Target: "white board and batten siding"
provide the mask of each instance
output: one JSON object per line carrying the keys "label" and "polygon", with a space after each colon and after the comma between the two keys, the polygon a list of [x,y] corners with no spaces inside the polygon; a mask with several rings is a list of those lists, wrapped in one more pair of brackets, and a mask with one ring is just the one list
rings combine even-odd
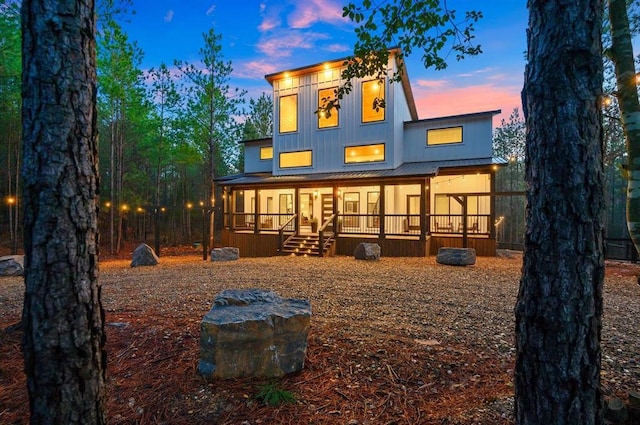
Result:
{"label": "white board and batten siding", "polygon": [[[492,158],[492,118],[501,111],[489,111],[477,113],[407,122],[404,123],[403,162],[441,161],[465,159]],[[431,129],[442,129],[462,126],[462,143],[456,143],[436,145],[427,145],[427,131]]]}
{"label": "white board and batten siding", "polygon": [[[274,150],[273,175],[291,175],[387,169],[396,168],[402,161],[402,150],[401,141],[403,122],[409,119],[408,107],[399,104],[406,103],[400,84],[390,84],[388,77],[385,83],[385,97],[386,101],[385,120],[376,122],[362,123],[362,82],[369,79],[354,81],[352,92],[342,99],[339,112],[338,127],[318,128],[318,119],[315,112],[318,108],[318,90],[329,88],[337,88],[340,83],[340,68],[295,76],[288,79],[281,79],[273,82],[274,114],[274,133],[273,142]],[[385,143],[385,152],[384,161],[349,164],[345,163],[345,148],[350,146],[371,145]],[[289,133],[279,133],[280,97],[297,93],[298,105],[297,131]],[[312,167],[305,167],[280,169],[278,160],[280,152],[304,151],[312,150]],[[390,61],[389,75],[392,74],[395,61]]]}
{"label": "white board and batten siding", "polygon": [[248,173],[265,172],[271,172],[273,168],[273,159],[261,159],[260,151],[262,147],[267,147],[272,145],[271,139],[261,139],[254,141],[246,141],[244,144],[245,151],[244,164],[244,171]]}

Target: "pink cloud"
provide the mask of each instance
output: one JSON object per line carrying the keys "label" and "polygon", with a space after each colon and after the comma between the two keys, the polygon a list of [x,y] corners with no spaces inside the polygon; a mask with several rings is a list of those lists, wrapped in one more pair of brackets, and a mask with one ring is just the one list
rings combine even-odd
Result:
{"label": "pink cloud", "polygon": [[431,80],[419,79],[415,84],[416,87],[427,88],[439,88],[444,87],[448,85],[448,81],[444,80]]}
{"label": "pink cloud", "polygon": [[326,52],[327,51],[337,53],[342,52],[351,51],[352,47],[348,45],[344,44],[333,43],[325,47]]}
{"label": "pink cloud", "polygon": [[262,79],[265,75],[274,73],[280,70],[275,64],[269,63],[263,60],[256,60],[243,63],[239,63],[233,73],[234,76],[241,78],[258,79]]}
{"label": "pink cloud", "polygon": [[295,10],[288,16],[288,23],[291,28],[307,28],[317,22],[327,22],[331,23],[342,22],[346,22],[342,15],[343,12],[341,3],[333,1],[323,0],[298,0]]}
{"label": "pink cloud", "polygon": [[296,31],[281,31],[267,38],[263,38],[257,45],[259,51],[271,57],[287,57],[291,56],[293,49],[310,49],[314,47],[314,42],[318,40],[323,40],[328,38],[329,36],[325,34],[312,32],[304,33]]}
{"label": "pink cloud", "polygon": [[281,23],[280,19],[276,17],[265,17],[262,22],[258,27],[259,32],[265,32],[273,29],[279,26]]}
{"label": "pink cloud", "polygon": [[510,86],[499,86],[487,84],[463,87],[437,86],[426,86],[414,85],[413,94],[420,119],[488,111],[499,109],[503,112],[494,118],[494,125],[499,124],[502,119],[507,119],[515,107],[521,109],[520,87]]}

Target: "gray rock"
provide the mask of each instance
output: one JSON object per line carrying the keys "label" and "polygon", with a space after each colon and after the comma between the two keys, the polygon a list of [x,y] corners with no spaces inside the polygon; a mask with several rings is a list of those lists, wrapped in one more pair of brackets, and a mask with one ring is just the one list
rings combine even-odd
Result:
{"label": "gray rock", "polygon": [[300,371],[304,367],[311,313],[311,306],[309,300],[291,299],[284,299],[273,292],[257,289],[225,290],[216,297],[212,308],[204,317],[201,324],[200,358],[198,372],[206,377],[226,378],[245,377],[279,377],[289,373]]}
{"label": "gray rock", "polygon": [[476,264],[476,251],[472,248],[462,248],[444,247],[439,249],[436,259],[437,263],[447,265],[463,266]]}
{"label": "gray rock", "polygon": [[239,248],[233,247],[224,247],[220,248],[214,248],[211,252],[211,261],[234,261],[239,259]]}
{"label": "gray rock", "polygon": [[159,260],[153,249],[149,246],[143,243],[141,244],[134,250],[132,258],[131,267],[144,266],[154,266],[158,264]]}
{"label": "gray rock", "polygon": [[22,276],[24,273],[24,255],[10,255],[0,257],[0,276]]}
{"label": "gray rock", "polygon": [[358,260],[379,260],[381,253],[381,247],[376,243],[366,243],[362,242],[364,243],[359,243],[354,251],[354,258]]}

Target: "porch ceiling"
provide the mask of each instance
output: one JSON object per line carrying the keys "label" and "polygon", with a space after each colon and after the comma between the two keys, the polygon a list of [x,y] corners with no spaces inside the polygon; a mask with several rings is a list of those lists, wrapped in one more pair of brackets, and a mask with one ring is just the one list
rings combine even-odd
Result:
{"label": "porch ceiling", "polygon": [[325,173],[317,173],[297,175],[274,176],[269,173],[241,174],[223,177],[216,179],[226,186],[265,184],[298,183],[311,182],[321,182],[343,180],[379,179],[413,177],[432,177],[437,175],[442,169],[449,168],[480,167],[507,163],[501,158],[480,158],[478,159],[471,159],[444,161],[418,162],[405,163],[394,169]]}

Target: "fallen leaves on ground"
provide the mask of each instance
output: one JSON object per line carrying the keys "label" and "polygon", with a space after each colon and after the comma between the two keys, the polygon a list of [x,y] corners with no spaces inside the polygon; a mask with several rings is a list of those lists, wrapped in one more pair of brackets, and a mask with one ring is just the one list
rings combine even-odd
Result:
{"label": "fallen leaves on ground", "polygon": [[[514,343],[513,313],[521,266],[521,258],[480,258],[474,267],[439,266],[432,258],[383,258],[377,262],[357,261],[348,257],[320,258],[281,257],[248,259],[223,263],[206,262],[196,256],[162,256],[158,266],[129,268],[129,260],[102,261],[100,275],[106,319],[108,362],[107,407],[110,424],[350,424],[512,424]],[[278,387],[293,393],[297,402],[276,407],[266,406],[255,399],[260,386],[269,381],[257,379],[205,380],[197,374],[200,319],[210,309],[214,296],[225,288],[256,288],[271,289],[283,296],[310,299],[313,311],[306,362],[303,371],[275,380]],[[609,266],[605,283],[605,308],[603,338],[603,387],[606,394],[625,397],[628,390],[637,390],[640,368],[635,359],[640,349],[640,335],[634,322],[640,313],[640,289],[625,263],[624,272],[617,273]],[[10,424],[28,423],[27,399],[20,347],[21,329],[14,325],[20,318],[23,288],[20,277],[0,279],[0,422]]]}

